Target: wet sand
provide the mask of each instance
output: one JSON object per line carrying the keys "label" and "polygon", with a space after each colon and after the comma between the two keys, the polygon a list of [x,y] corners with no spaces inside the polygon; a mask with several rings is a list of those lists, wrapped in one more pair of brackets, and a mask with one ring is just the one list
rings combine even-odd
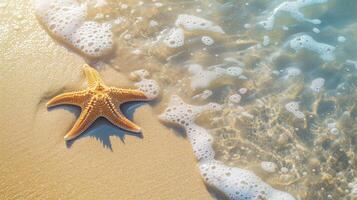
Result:
{"label": "wet sand", "polygon": [[[48,111],[45,107],[45,102],[54,95],[64,91],[71,91],[85,86],[84,77],[80,68],[85,62],[83,58],[54,41],[39,25],[31,8],[30,1],[13,1],[0,11],[1,25],[0,44],[0,89],[1,93],[0,100],[0,164],[0,199],[211,199],[210,195],[202,181],[189,143],[186,139],[175,134],[160,123],[150,104],[141,105],[134,113],[133,121],[142,127],[144,134],[140,137],[120,131],[104,120],[100,120],[81,137],[74,141],[66,144],[63,139],[66,132],[70,129],[80,111],[72,107],[58,107]],[[104,67],[100,70],[104,80],[108,85],[117,86],[130,86],[134,85],[126,76],[108,67]]]}

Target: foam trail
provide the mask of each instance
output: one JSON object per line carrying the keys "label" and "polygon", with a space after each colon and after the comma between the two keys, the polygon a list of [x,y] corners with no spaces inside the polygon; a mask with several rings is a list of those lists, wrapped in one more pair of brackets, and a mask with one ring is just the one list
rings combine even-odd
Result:
{"label": "foam trail", "polygon": [[199,163],[199,168],[204,179],[207,184],[219,190],[232,200],[240,200],[244,199],[255,200],[265,199],[270,200],[294,200],[295,198],[289,194],[275,189],[267,184],[252,172],[235,167],[230,167],[214,159],[215,154],[212,147],[213,138],[206,129],[197,125],[194,121],[202,112],[207,111],[219,110],[222,108],[219,104],[211,103],[201,106],[195,106],[187,104],[177,95],[173,95],[166,110],[159,116],[160,119],[166,122],[182,126],[185,130],[188,138],[192,146],[195,156]]}
{"label": "foam trail", "polygon": [[286,1],[278,5],[273,11],[270,16],[266,20],[259,23],[260,24],[266,29],[268,30],[272,30],[274,26],[277,15],[281,12],[287,12],[294,18],[299,21],[306,21],[315,24],[319,24],[322,22],[318,19],[310,19],[306,18],[302,12],[300,12],[300,9],[310,5],[317,4],[321,4],[326,2],[329,0],[298,0],[294,1]]}

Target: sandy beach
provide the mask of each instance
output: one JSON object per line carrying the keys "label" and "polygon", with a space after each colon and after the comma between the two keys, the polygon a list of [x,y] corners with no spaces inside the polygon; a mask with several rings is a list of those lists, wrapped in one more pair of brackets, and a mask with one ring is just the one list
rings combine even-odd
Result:
{"label": "sandy beach", "polygon": [[[134,113],[133,121],[144,129],[141,137],[123,132],[101,119],[91,127],[83,136],[72,142],[66,144],[63,137],[73,124],[79,114],[79,109],[64,106],[49,110],[45,106],[46,100],[64,91],[71,91],[85,87],[85,80],[81,69],[85,61],[81,56],[60,45],[43,30],[36,20],[30,1],[11,1],[0,13],[2,31],[0,35],[0,88],[1,94],[0,101],[1,105],[0,110],[0,178],[0,199],[207,199],[211,198],[200,176],[189,142],[168,129],[158,121],[157,116],[150,104],[141,105]],[[100,72],[107,85],[132,87],[133,83],[124,75],[107,67],[103,67]]]}

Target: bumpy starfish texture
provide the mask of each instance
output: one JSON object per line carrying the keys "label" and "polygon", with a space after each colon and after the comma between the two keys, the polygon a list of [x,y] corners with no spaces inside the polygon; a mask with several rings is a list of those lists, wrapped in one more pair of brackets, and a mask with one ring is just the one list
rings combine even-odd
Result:
{"label": "bumpy starfish texture", "polygon": [[103,117],[110,121],[113,124],[123,129],[133,132],[138,133],[141,131],[140,127],[135,124],[126,118],[121,111],[116,109],[116,106],[119,106],[124,103],[132,101],[146,101],[150,99],[141,91],[132,89],[125,89],[106,86],[101,79],[98,72],[90,66],[86,65],[84,67],[84,71],[89,87],[85,90],[74,92],[63,93],[53,98],[47,103],[47,107],[51,107],[64,104],[77,106],[81,107],[81,113],[78,119],[75,123],[73,127],[64,137],[65,140],[71,140],[77,137],[82,133],[98,118]]}

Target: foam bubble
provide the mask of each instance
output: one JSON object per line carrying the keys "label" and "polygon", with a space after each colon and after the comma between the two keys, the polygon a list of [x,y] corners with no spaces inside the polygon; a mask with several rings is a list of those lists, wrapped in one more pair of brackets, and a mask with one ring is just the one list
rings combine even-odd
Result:
{"label": "foam bubble", "polygon": [[192,64],[188,66],[188,68],[189,72],[193,75],[191,78],[191,87],[195,89],[199,88],[203,88],[208,87],[210,83],[225,73],[220,70],[211,70],[213,71],[208,70],[204,70],[201,65],[196,64]]}
{"label": "foam bubble", "polygon": [[270,40],[269,36],[264,36],[263,39],[263,44],[262,42],[263,46],[268,46],[270,44]]}
{"label": "foam bubble", "polygon": [[196,106],[185,104],[179,96],[173,95],[170,100],[168,108],[159,116],[161,120],[172,123],[177,124],[185,128],[188,138],[192,146],[195,155],[198,160],[205,159],[213,159],[214,155],[214,152],[211,145],[213,141],[212,136],[208,134],[207,130],[197,125],[194,121],[202,112],[212,110],[217,110],[222,109],[220,105],[213,103],[208,104],[203,106]]}
{"label": "foam bubble", "polygon": [[313,80],[310,87],[314,92],[320,92],[321,88],[324,86],[325,80],[326,79],[321,78],[317,78]]}
{"label": "foam bubble", "polygon": [[325,61],[331,61],[335,59],[335,57],[334,53],[335,47],[332,46],[324,43],[320,43],[314,40],[311,36],[304,34],[296,36],[294,38],[289,41],[290,47],[296,51],[300,51],[302,49],[307,49],[319,54],[321,59]]}
{"label": "foam bubble", "polygon": [[246,94],[248,91],[248,89],[246,88],[240,88],[239,91],[240,94]]}
{"label": "foam bubble", "polygon": [[210,37],[208,36],[202,36],[201,38],[201,42],[206,45],[209,46],[213,45],[214,44],[214,40]]}
{"label": "foam bubble", "polygon": [[109,24],[101,24],[91,21],[87,21],[82,24],[78,29],[74,31],[69,39],[73,46],[80,50],[87,55],[95,57],[99,57],[112,48],[113,45],[111,27]]}
{"label": "foam bubble", "polygon": [[164,40],[163,40],[165,44],[166,45],[171,48],[176,48],[180,47],[184,45],[184,31],[180,28],[173,28],[168,31],[168,33],[164,36]]}
{"label": "foam bubble", "polygon": [[265,171],[270,173],[274,173],[276,171],[277,165],[275,163],[266,161],[262,161],[261,164],[261,168]]}
{"label": "foam bubble", "polygon": [[305,118],[305,116],[303,112],[299,111],[299,106],[298,102],[293,101],[288,103],[285,106],[285,107],[287,110],[288,111],[293,114],[294,114],[295,117],[299,119],[301,119]]}
{"label": "foam bubble", "polygon": [[289,67],[285,69],[285,73],[284,73],[285,75],[283,77],[285,80],[295,77],[301,74],[301,70],[297,68],[293,67]]}
{"label": "foam bubble", "polygon": [[205,88],[209,86],[211,82],[225,75],[227,76],[238,77],[240,78],[243,71],[242,68],[235,66],[229,67],[226,69],[216,66],[210,67],[214,69],[210,70],[205,70],[201,65],[195,64],[191,64],[187,66],[189,71],[193,76],[191,78],[191,87],[195,89],[201,88]]}
{"label": "foam bubble", "polygon": [[261,24],[264,28],[268,30],[272,30],[274,26],[275,20],[277,16],[281,11],[289,13],[292,17],[299,21],[305,21],[309,22],[313,24],[319,24],[322,22],[318,19],[310,19],[306,18],[302,12],[300,12],[300,9],[310,5],[317,4],[319,4],[327,2],[329,0],[297,0],[295,1],[286,1],[278,5],[273,11],[269,17],[264,21],[262,21],[258,24]]}
{"label": "foam bubble", "polygon": [[243,72],[242,68],[238,67],[228,67],[226,70],[226,74],[230,76],[232,76],[239,77],[242,73]]}
{"label": "foam bubble", "polygon": [[229,96],[229,101],[233,103],[237,103],[236,104],[240,102],[241,98],[242,98],[241,95],[237,94],[232,94],[234,95]]}
{"label": "foam bubble", "polygon": [[342,43],[346,42],[346,38],[343,36],[339,36],[337,39],[338,42]]}
{"label": "foam bubble", "polygon": [[175,23],[175,25],[179,27],[183,27],[185,29],[190,31],[199,30],[209,31],[221,33],[224,33],[223,29],[219,26],[214,24],[213,22],[196,16],[184,14],[180,14],[182,15],[179,15]]}
{"label": "foam bubble", "polygon": [[66,42],[84,54],[91,57],[99,57],[108,53],[113,48],[112,33],[108,24],[100,24],[93,21],[86,21],[87,7],[85,4],[80,4],[76,1],[72,0],[51,0],[45,1],[39,0],[35,0],[34,3],[37,15],[41,23],[48,29],[50,33]]}
{"label": "foam bubble", "polygon": [[317,34],[321,32],[320,31],[318,28],[314,27],[312,30],[313,32]]}
{"label": "foam bubble", "polygon": [[134,84],[140,91],[144,92],[146,96],[150,99],[154,99],[159,95],[160,89],[158,83],[154,80],[146,78],[149,76],[149,72],[143,69],[142,70],[138,70],[131,73],[131,75],[138,76],[140,80],[140,81]]}
{"label": "foam bubble", "polygon": [[105,0],[90,0],[89,3],[89,4],[94,6],[95,8],[99,8],[104,7],[108,5],[108,2]]}

